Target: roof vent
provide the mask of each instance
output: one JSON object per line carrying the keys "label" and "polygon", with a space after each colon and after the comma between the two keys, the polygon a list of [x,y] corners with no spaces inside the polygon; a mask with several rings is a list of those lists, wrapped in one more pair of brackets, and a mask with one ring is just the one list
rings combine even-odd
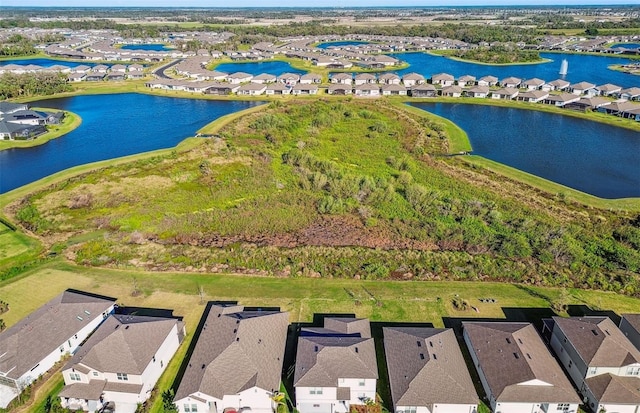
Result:
{"label": "roof vent", "polygon": [[518,354],[519,353],[513,353],[514,357],[517,359],[519,359],[520,358]]}
{"label": "roof vent", "polygon": [[129,327],[129,325],[127,325],[126,324],[125,329],[128,329]]}
{"label": "roof vent", "polygon": [[415,342],[417,343],[417,347],[421,347],[422,345],[420,341]]}
{"label": "roof vent", "polygon": [[84,310],[84,313],[88,315],[92,314],[87,310]]}
{"label": "roof vent", "polygon": [[597,331],[594,329],[592,329],[591,332],[592,332],[594,336],[598,336],[599,335]]}
{"label": "roof vent", "polygon": [[77,318],[79,321],[83,321],[83,318],[82,317],[78,315]]}
{"label": "roof vent", "polygon": [[359,351],[358,347],[355,347],[355,352],[358,353]]}
{"label": "roof vent", "polygon": [[511,344],[511,342],[510,338],[507,337],[506,340],[507,343],[510,344]]}
{"label": "roof vent", "polygon": [[424,360],[425,358],[424,354],[422,353],[419,354],[421,360]]}
{"label": "roof vent", "polygon": [[314,351],[317,352],[318,352],[319,349],[317,345],[315,346],[314,347]]}

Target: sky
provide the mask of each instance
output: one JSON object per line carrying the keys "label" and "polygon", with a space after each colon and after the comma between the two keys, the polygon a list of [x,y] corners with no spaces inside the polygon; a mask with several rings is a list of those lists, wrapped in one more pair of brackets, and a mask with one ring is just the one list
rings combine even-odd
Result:
{"label": "sky", "polygon": [[111,7],[346,7],[413,6],[421,7],[444,6],[458,6],[467,5],[471,6],[540,5],[608,5],[618,4],[637,5],[639,0],[317,0],[313,1],[305,0],[235,0],[231,2],[204,0],[112,0],[107,2],[94,0],[0,0],[0,6],[47,7],[100,7],[104,6]]}

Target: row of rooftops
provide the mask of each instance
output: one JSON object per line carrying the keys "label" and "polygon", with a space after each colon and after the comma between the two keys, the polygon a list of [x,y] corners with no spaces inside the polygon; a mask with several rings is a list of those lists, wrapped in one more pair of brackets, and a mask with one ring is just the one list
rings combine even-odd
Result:
{"label": "row of rooftops", "polygon": [[121,64],[107,65],[102,64],[93,66],[81,65],[71,67],[63,65],[41,66],[33,64],[24,65],[12,64],[7,64],[5,65],[0,65],[0,74],[5,73],[14,73],[18,74],[22,73],[45,72],[52,72],[76,74],[103,73],[142,73],[144,69],[144,66],[138,64],[126,65]]}

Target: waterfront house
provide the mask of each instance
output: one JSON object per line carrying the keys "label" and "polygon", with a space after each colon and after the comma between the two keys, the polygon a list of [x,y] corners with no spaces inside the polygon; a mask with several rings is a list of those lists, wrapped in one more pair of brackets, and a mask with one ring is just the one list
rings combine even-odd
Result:
{"label": "waterfront house", "polygon": [[261,84],[265,84],[272,83],[276,82],[277,78],[275,75],[264,73],[261,74],[256,76],[254,76],[251,80],[251,82]]}
{"label": "waterfront house", "polygon": [[114,309],[115,299],[97,296],[79,291],[67,290],[54,298],[0,334],[0,406],[3,408],[37,378],[44,374],[66,355],[74,353],[78,347],[87,337]]}
{"label": "waterfront house", "polygon": [[203,413],[222,413],[241,412],[272,413],[276,406],[272,397],[279,391],[289,319],[289,313],[271,310],[249,309],[239,305],[215,304],[206,310],[200,333],[195,339],[196,343],[175,396],[175,402],[180,413],[194,412]]}
{"label": "waterfront house", "polygon": [[376,83],[377,79],[375,75],[374,74],[366,73],[360,73],[354,76],[354,84],[357,86],[367,84],[371,84]]}
{"label": "waterfront house", "polygon": [[619,327],[621,331],[629,340],[636,348],[640,350],[640,314],[623,314],[620,322]]}
{"label": "waterfront house", "polygon": [[541,101],[545,104],[553,105],[557,107],[563,107],[567,105],[578,101],[581,99],[580,96],[565,92],[558,95],[550,95]]}
{"label": "waterfront house", "polygon": [[440,74],[433,75],[431,79],[431,83],[435,85],[441,85],[442,87],[453,86],[455,82],[454,76],[451,75],[446,73],[438,73]]}
{"label": "waterfront house", "polygon": [[351,85],[353,81],[353,76],[349,73],[336,73],[331,76],[330,81],[333,84]]}
{"label": "waterfront house", "polygon": [[478,78],[477,85],[480,86],[490,86],[488,87],[496,86],[498,82],[498,78],[493,76],[484,76],[479,79]]}
{"label": "waterfront house", "polygon": [[293,383],[295,389],[296,407],[300,412],[311,413],[349,413],[351,405],[363,405],[370,401],[375,401],[378,373],[374,341],[371,337],[369,321],[365,319],[324,317],[324,328],[302,328],[298,340],[295,369]]}
{"label": "waterfront house", "polygon": [[405,86],[398,84],[384,84],[380,86],[381,94],[385,96],[394,95],[406,96],[407,94],[407,89]]}
{"label": "waterfront house", "polygon": [[385,74],[381,74],[378,78],[378,82],[382,84],[391,85],[400,85],[401,81],[401,79],[397,74],[393,73],[383,73]]}
{"label": "waterfront house", "polygon": [[364,84],[356,85],[354,88],[354,94],[357,96],[362,96],[375,97],[380,95],[380,89],[378,85],[370,83],[366,83]]}
{"label": "waterfront house", "polygon": [[119,413],[135,413],[139,404],[146,401],[160,376],[177,350],[184,337],[184,327],[181,321],[175,318],[152,317],[120,314],[108,317],[105,321],[78,350],[64,367],[62,372],[65,385],[59,395],[62,407],[76,411],[80,409],[91,412],[110,406]]}
{"label": "waterfront house", "polygon": [[554,317],[544,320],[543,332],[550,333],[550,344],[556,355],[583,396],[586,404],[595,412],[632,412],[640,410],[640,352],[624,335],[608,317]]}
{"label": "waterfront house", "polygon": [[238,72],[230,74],[226,77],[227,82],[231,83],[232,84],[239,84],[243,83],[250,82],[253,77],[251,74],[243,72]]}
{"label": "waterfront house", "polygon": [[105,65],[101,64],[95,66],[89,71],[96,73],[106,74],[109,70],[109,67]]}
{"label": "waterfront house", "polygon": [[594,84],[587,82],[582,82],[569,85],[570,92],[579,95],[595,96],[599,94],[596,89]]}
{"label": "waterfront house", "polygon": [[239,95],[246,95],[255,96],[260,95],[266,92],[267,85],[262,83],[255,83],[251,82],[243,85],[239,87],[236,93]]}
{"label": "waterfront house", "polygon": [[576,413],[581,400],[536,331],[532,324],[515,322],[463,322],[463,335],[492,411],[496,413],[551,412],[561,412]]}
{"label": "waterfront house", "polygon": [[2,116],[2,120],[16,124],[37,126],[35,125],[44,125],[46,122],[46,116],[42,113],[28,109],[26,110],[21,110],[12,112]]}
{"label": "waterfront house", "polygon": [[557,79],[555,80],[550,82],[542,86],[542,90],[555,91],[564,91],[568,89],[570,85],[571,84],[567,81],[563,79]]}
{"label": "waterfront house", "polygon": [[124,65],[120,64],[116,64],[112,66],[111,66],[109,71],[113,73],[113,72],[126,73],[127,69],[128,68]]}
{"label": "waterfront house", "polygon": [[227,95],[231,94],[236,93],[240,86],[239,84],[235,84],[227,82],[215,82],[208,87],[205,91],[206,94],[221,95]]}
{"label": "waterfront house", "polygon": [[460,86],[456,85],[451,85],[453,86],[446,86],[441,89],[441,95],[447,97],[461,97],[462,93],[462,89]]}
{"label": "waterfront house", "polygon": [[519,93],[516,99],[520,101],[530,102],[532,103],[536,103],[545,99],[549,96],[549,92],[541,90],[530,90],[522,93]]}
{"label": "waterfront house", "polygon": [[518,95],[519,94],[519,90],[514,88],[501,88],[503,89],[496,90],[491,92],[491,98],[496,99],[502,99],[511,100],[515,99]]}
{"label": "waterfront house", "polygon": [[313,73],[309,73],[302,75],[300,78],[300,83],[303,84],[319,84],[322,82],[322,78],[320,75]]}
{"label": "waterfront house", "polygon": [[490,90],[488,86],[476,86],[464,91],[465,95],[468,97],[480,98],[484,98],[488,97]]}
{"label": "waterfront house", "polygon": [[284,73],[277,77],[277,81],[289,86],[293,86],[299,82],[300,80],[300,75],[299,75],[295,73]]}
{"label": "waterfront house", "polygon": [[[457,83],[459,85],[462,87],[467,86],[472,86],[476,84],[476,77],[471,75],[463,75],[458,78]],[[482,86],[489,86],[487,85],[479,85]]]}
{"label": "waterfront house", "polygon": [[609,96],[618,95],[621,91],[623,89],[619,86],[608,83],[607,84],[601,85],[596,87],[596,89],[599,93],[597,94],[604,96]]}
{"label": "waterfront house", "polygon": [[328,86],[327,92],[328,94],[337,95],[348,95],[352,94],[352,86],[350,85],[338,83],[335,83]]}
{"label": "waterfront house", "polygon": [[520,87],[526,89],[530,91],[537,90],[541,89],[545,82],[544,80],[537,78],[531,78],[533,79],[528,79],[522,82],[521,83]]}
{"label": "waterfront house", "polygon": [[619,98],[623,99],[636,101],[640,100],[640,87],[632,87],[630,88],[624,89],[620,92],[619,97]]}
{"label": "waterfront house", "polygon": [[88,73],[87,73],[84,79],[86,81],[101,81],[105,78],[106,74],[105,73],[97,72],[90,72]]}
{"label": "waterfront house", "polygon": [[479,399],[453,330],[445,329],[410,327],[383,327],[384,345],[394,412],[447,413],[476,413]]}
{"label": "waterfront house", "polygon": [[620,112],[619,116],[620,116],[624,118],[635,120],[635,121],[640,122],[640,105],[634,105],[634,107],[631,107],[627,108]]}
{"label": "waterfront house", "polygon": [[6,101],[0,101],[0,118],[2,115],[6,115],[20,111],[25,111],[29,109],[28,105],[24,103],[14,103]]}
{"label": "waterfront house", "polygon": [[610,104],[599,107],[597,111],[611,115],[622,116],[624,112],[635,109],[639,106],[629,101],[624,100],[620,100],[616,101],[610,103]]}
{"label": "waterfront house", "polygon": [[265,93],[268,95],[287,95],[291,93],[291,88],[283,84],[278,82],[279,83],[272,83],[268,84]]}
{"label": "waterfront house", "polygon": [[437,89],[433,84],[424,84],[416,85],[410,89],[410,93],[412,97],[436,97],[438,93]]}
{"label": "waterfront house", "polygon": [[402,76],[402,83],[403,83],[405,87],[410,87],[421,84],[425,83],[425,79],[423,75],[414,72],[410,73],[409,73]]}
{"label": "waterfront house", "polygon": [[508,77],[500,81],[500,85],[504,88],[519,88],[522,81],[520,78],[512,77]]}

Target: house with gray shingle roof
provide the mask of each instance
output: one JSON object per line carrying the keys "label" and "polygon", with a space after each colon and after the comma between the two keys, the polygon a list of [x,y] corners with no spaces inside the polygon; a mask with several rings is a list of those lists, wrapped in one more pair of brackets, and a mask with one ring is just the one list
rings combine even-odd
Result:
{"label": "house with gray shingle roof", "polygon": [[632,412],[640,410],[640,352],[608,317],[555,317],[544,320],[544,331],[551,332],[550,345],[590,408],[596,412]]}
{"label": "house with gray shingle roof", "polygon": [[180,412],[217,413],[248,411],[259,413],[271,413],[275,405],[271,398],[279,390],[289,318],[289,313],[277,311],[250,310],[238,305],[217,304],[211,306],[202,325],[202,329],[198,337],[194,337],[196,343],[175,396],[175,402]]}
{"label": "house with gray shingle roof", "polygon": [[368,319],[326,317],[322,328],[303,328],[298,339],[296,361],[293,384],[295,389],[297,411],[308,413],[349,413],[351,405],[363,405],[369,400],[375,400],[378,374],[374,341],[371,335]]}
{"label": "house with gray shingle roof", "polygon": [[383,327],[385,353],[394,412],[410,412],[433,413],[437,412],[458,413],[471,413],[476,411],[479,400],[455,335],[453,329],[445,329],[410,327]]}
{"label": "house with gray shingle roof", "polygon": [[467,346],[492,410],[497,413],[548,412],[577,412],[581,400],[531,323],[505,322],[463,322],[464,339]]}
{"label": "house with gray shingle roof", "polygon": [[54,298],[20,321],[0,334],[0,407],[5,408],[24,388],[46,372],[65,355],[74,353],[78,347],[113,310],[115,303],[115,299],[97,296],[78,291],[68,290]]}
{"label": "house with gray shingle roof", "polygon": [[110,316],[91,336],[65,365],[62,372],[66,385],[60,393],[61,405],[72,410],[96,411],[108,405],[119,413],[134,413],[139,403],[146,401],[159,378],[177,350],[184,337],[184,325],[178,318],[154,317],[118,314]]}
{"label": "house with gray shingle roof", "polygon": [[404,74],[402,77],[402,81],[405,87],[410,87],[421,84],[425,83],[425,79],[423,75],[413,72],[412,73]]}
{"label": "house with gray shingle roof", "polygon": [[440,74],[436,74],[431,77],[431,83],[435,85],[438,84],[442,86],[443,87],[450,86],[454,85],[455,81],[454,76],[451,75],[447,73],[438,73]]}
{"label": "house with gray shingle roof", "polygon": [[640,314],[623,314],[620,323],[619,328],[628,339],[634,344],[636,348],[640,350]]}

